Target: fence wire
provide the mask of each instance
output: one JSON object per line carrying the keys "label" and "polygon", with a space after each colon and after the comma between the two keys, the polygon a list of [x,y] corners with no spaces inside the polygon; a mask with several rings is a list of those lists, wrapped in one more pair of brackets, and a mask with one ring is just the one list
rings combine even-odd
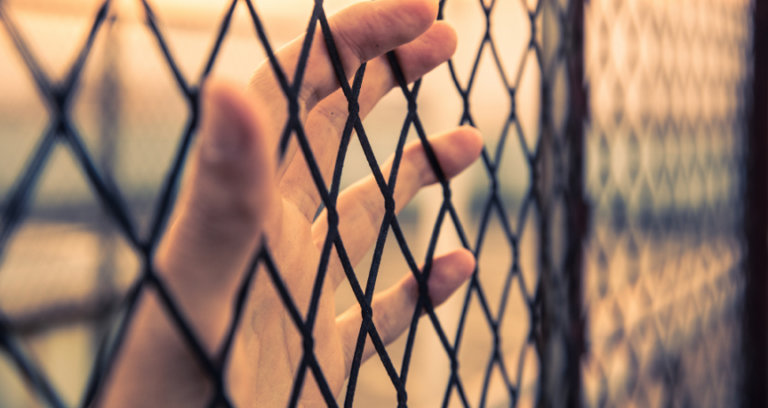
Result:
{"label": "fence wire", "polygon": [[[257,248],[243,280],[221,354],[210,356],[153,262],[199,125],[199,91],[207,78],[257,54],[264,57],[278,81],[287,106],[297,106],[307,58],[290,77],[276,57],[275,23],[257,0],[224,0],[211,35],[194,34],[195,59],[176,52],[178,30],[164,24],[173,18],[159,0],[94,0],[83,39],[72,35],[73,60],[51,59],[52,49],[40,45],[45,18],[35,20],[19,1],[0,0],[0,38],[8,44],[0,51],[21,84],[0,84],[26,96],[29,117],[1,116],[0,155],[8,160],[0,177],[0,345],[0,405],[94,406],[117,360],[141,299],[153,291],[214,388],[206,406],[234,406],[223,372],[254,275],[266,273],[302,341],[302,358],[287,399],[294,407],[307,383],[316,383],[327,406],[578,406],[652,405],[728,406],[739,400],[741,381],[741,299],[744,294],[742,220],[743,163],[749,95],[750,5],[748,1],[697,1],[441,0],[438,18],[454,23],[460,37],[457,55],[427,78],[408,85],[394,53],[387,56],[397,82],[395,112],[376,125],[360,119],[358,101],[366,69],[344,73],[323,0],[307,1],[302,33],[328,47],[335,75],[348,102],[348,116],[331,182],[324,181],[297,109],[289,109],[280,146],[296,143],[322,201],[329,225],[306,314],[298,307],[268,246]],[[359,305],[362,315],[352,368],[340,396],[334,395],[314,352],[313,329],[331,252],[339,253],[350,303]],[[369,262],[351,265],[338,227],[337,199],[352,166],[374,175],[385,212]],[[386,349],[372,317],[371,300],[390,270],[403,266],[419,281],[419,300],[400,344]],[[416,210],[422,229],[409,225],[408,211],[395,215],[393,193],[406,140],[420,140],[440,186],[426,198],[432,211]],[[453,314],[434,310],[425,285],[435,254],[447,240],[471,250],[479,263],[470,280],[454,297]],[[428,132],[466,123],[482,130],[485,143],[480,160],[464,181],[448,182],[427,139]],[[61,347],[43,340],[49,331],[88,344],[83,352],[61,357]],[[134,45],[125,38],[143,38],[144,66],[118,57]],[[248,46],[228,58],[227,48],[245,27]],[[379,163],[382,151],[395,157],[391,175],[385,178]],[[62,374],[53,366],[70,364],[75,358],[85,375]],[[164,81],[138,87],[147,72],[163,72]],[[361,360],[365,342],[373,342],[377,354],[365,366]],[[164,137],[141,143],[132,138],[139,133]],[[173,103],[146,103],[162,93]],[[133,18],[141,22],[129,30],[122,22]],[[371,364],[380,374],[367,382]],[[305,57],[313,41],[304,41]],[[85,335],[68,327],[86,327]],[[370,391],[371,383],[388,391]]]}
{"label": "fence wire", "polygon": [[585,276],[588,353],[584,361],[585,399],[595,406],[732,406],[738,402],[742,378],[741,342],[742,301],[744,294],[742,204],[744,146],[747,136],[751,43],[751,22],[749,1],[677,1],[591,1],[586,14],[586,47],[587,75],[591,97],[589,106],[587,190],[593,213],[587,248],[587,268]]}
{"label": "fence wire", "polygon": [[[340,62],[322,1],[317,0],[306,23],[307,39],[320,31],[331,56],[336,76],[349,103],[349,118],[331,185],[324,183],[297,112],[291,109],[281,146],[297,141],[331,221],[338,218],[336,207],[347,145],[356,137],[384,200],[386,211],[366,282],[344,256],[344,243],[332,221],[322,254],[339,251],[348,283],[364,314],[347,388],[340,397],[332,394],[313,350],[312,331],[317,310],[318,289],[305,316],[299,311],[267,246],[257,250],[242,286],[246,288],[259,268],[268,274],[303,341],[303,358],[292,387],[289,405],[295,405],[306,382],[315,381],[329,406],[354,404],[361,367],[362,347],[370,337],[396,395],[396,405],[407,406],[409,391],[408,375],[418,329],[434,331],[450,367],[439,404],[468,406],[515,405],[525,397],[528,404],[546,399],[539,379],[548,341],[543,328],[538,256],[549,243],[538,230],[545,223],[550,184],[540,180],[547,142],[541,128],[554,129],[553,116],[562,121],[566,111],[567,57],[572,43],[564,24],[571,14],[568,4],[556,1],[526,2],[440,2],[440,17],[450,20],[469,7],[478,19],[467,24],[482,32],[468,61],[453,60],[448,64],[449,80],[462,107],[457,116],[440,118],[441,125],[474,124],[486,106],[508,106],[493,112],[504,124],[490,129],[489,143],[481,154],[488,188],[478,195],[479,211],[470,237],[454,202],[452,191],[427,140],[417,103],[422,81],[407,85],[394,53],[388,56],[406,106],[401,125],[389,130],[396,139],[394,172],[385,180],[358,112],[357,100],[364,75],[364,66],[350,84]],[[137,1],[144,26],[172,79],[172,92],[180,94],[187,117],[157,191],[137,193],[121,179],[119,164],[122,126],[133,118],[119,114],[130,97],[120,86],[121,67],[113,62],[102,69],[98,91],[85,90],[92,79],[83,79],[98,38],[107,37],[105,49],[120,53],[120,8],[109,0],[100,3],[73,64],[48,71],[44,55],[37,55],[25,27],[17,22],[13,3],[0,2],[2,24],[46,108],[48,123],[15,179],[4,192],[0,249],[7,260],[15,238],[27,224],[45,223],[35,218],[64,219],[82,226],[99,238],[95,253],[131,252],[128,261],[107,257],[100,260],[95,304],[56,299],[56,290],[42,291],[44,307],[8,301],[0,329],[1,344],[17,374],[44,405],[93,405],[115,363],[144,292],[154,291],[216,389],[208,405],[233,405],[222,372],[246,297],[239,299],[221,359],[207,354],[167,284],[153,267],[152,258],[175,199],[175,193],[199,124],[199,88],[215,67],[237,10],[246,10],[257,41],[282,88],[288,107],[296,104],[306,62],[301,63],[292,78],[285,75],[254,0],[228,1],[200,76],[190,75],[174,51],[153,1]],[[392,194],[405,140],[413,132],[422,143],[441,187],[439,206],[426,247],[423,273],[394,210]],[[386,239],[394,239],[408,268],[420,282],[420,296],[399,362],[385,349],[373,320],[370,304],[382,262]],[[81,390],[65,392],[39,362],[23,334],[65,322],[96,316],[90,373]],[[442,230],[456,231],[455,241],[472,250],[481,262],[461,296],[458,319],[447,328],[432,307],[424,285]],[[43,194],[36,200],[36,191],[62,150],[81,173],[99,205],[61,205],[59,197]],[[525,170],[520,191],[512,195],[500,171],[506,161]],[[462,343],[478,325],[485,325],[490,343],[461,354]],[[502,97],[490,97],[474,86],[480,75],[493,75]],[[102,98],[87,107],[98,110],[97,127],[78,116],[82,98]],[[479,360],[484,368],[477,377],[468,379],[461,366]],[[122,269],[140,270],[122,290],[116,289]],[[524,27],[500,39],[514,17],[523,21]],[[531,236],[530,255],[520,256],[520,242],[524,234]],[[319,264],[314,287],[322,288],[328,264]],[[500,231],[501,244],[486,242],[488,230]],[[519,308],[507,312],[510,299],[516,299]],[[3,274],[13,275],[9,260]],[[549,109],[550,100],[558,100],[556,109]],[[509,262],[497,261],[499,251]],[[547,97],[539,97],[539,89],[546,89]],[[556,82],[558,95],[548,89]],[[57,233],[43,228],[41,235]],[[312,45],[304,42],[304,55]],[[466,73],[456,65],[470,66]],[[55,74],[66,68],[61,80]],[[520,115],[518,106],[529,110]],[[519,90],[525,81],[529,90]]]}

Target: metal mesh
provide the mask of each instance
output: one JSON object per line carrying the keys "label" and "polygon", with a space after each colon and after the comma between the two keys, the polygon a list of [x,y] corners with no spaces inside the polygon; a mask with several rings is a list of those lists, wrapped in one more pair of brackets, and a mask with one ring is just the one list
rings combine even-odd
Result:
{"label": "metal mesh", "polygon": [[[482,155],[480,191],[462,188],[463,197],[456,198],[429,145],[417,102],[422,82],[407,87],[394,54],[389,57],[406,107],[401,124],[385,129],[395,142],[395,170],[409,134],[421,140],[441,188],[436,216],[429,219],[423,271],[398,217],[394,215],[391,194],[398,171],[385,181],[366,128],[357,115],[357,99],[364,74],[364,66],[349,84],[337,55],[322,1],[316,1],[306,26],[308,37],[321,30],[350,109],[340,157],[330,186],[323,181],[296,111],[291,110],[282,144],[297,141],[331,220],[339,218],[335,208],[347,146],[355,139],[378,184],[387,209],[367,276],[344,259],[344,243],[332,221],[322,253],[338,250],[354,300],[364,313],[355,359],[343,396],[332,395],[314,354],[311,334],[317,308],[318,289],[305,316],[298,310],[267,247],[257,250],[242,286],[246,288],[258,269],[269,275],[304,342],[304,356],[294,382],[290,405],[295,404],[305,383],[316,381],[328,406],[353,405],[359,386],[362,346],[369,337],[376,347],[375,364],[381,364],[397,397],[392,404],[408,405],[409,388],[424,384],[408,377],[414,355],[428,352],[416,345],[417,330],[431,332],[449,368],[443,393],[431,392],[435,404],[471,406],[529,404],[547,399],[539,380],[547,362],[548,332],[555,324],[543,329],[539,259],[550,242],[542,233],[549,208],[545,198],[552,186],[541,178],[553,170],[541,168],[549,142],[542,129],[562,136],[567,102],[568,67],[565,61],[573,47],[565,22],[575,15],[563,1],[461,2],[441,1],[439,18],[460,21],[459,36],[478,28],[481,34],[471,50],[449,62],[443,84],[455,87],[459,111],[439,116],[441,126],[470,123],[485,131],[488,141]],[[45,53],[37,54],[27,26],[18,23],[14,3],[0,2],[0,20],[47,110],[43,115],[48,124],[34,146],[19,155],[28,159],[14,171],[14,183],[4,188],[0,241],[6,276],[13,276],[23,245],[36,237],[59,236],[79,242],[94,241],[82,258],[103,254],[93,265],[55,265],[71,253],[48,259],[43,268],[96,270],[96,286],[72,295],[53,273],[20,280],[32,283],[21,288],[42,297],[29,302],[5,301],[0,339],[12,367],[9,384],[22,378],[38,400],[50,406],[91,405],[112,369],[143,293],[153,289],[216,389],[210,405],[232,405],[221,371],[244,303],[240,297],[221,360],[208,355],[151,260],[169,214],[198,123],[199,86],[215,68],[236,15],[247,15],[256,34],[252,41],[267,58],[290,106],[296,103],[304,69],[302,63],[292,79],[285,76],[269,41],[264,18],[252,0],[227,2],[212,48],[205,53],[201,75],[195,76],[174,52],[156,5],[148,1],[134,2],[144,24],[141,35],[150,38],[151,54],[160,56],[156,69],[170,73],[165,91],[177,96],[168,113],[125,113],[134,93],[119,81],[131,71],[108,55],[120,53],[121,8],[109,1],[98,2],[85,43],[77,43],[77,56],[70,65],[47,64]],[[420,283],[420,298],[398,362],[384,347],[371,317],[370,305],[379,270],[389,267],[382,259],[387,241],[396,243],[401,258]],[[85,356],[89,380],[78,386],[62,385],[39,360],[29,337],[55,326],[84,322],[92,326],[94,355]],[[424,285],[439,239],[452,240],[476,253],[480,264],[467,286],[459,294],[458,315],[447,319],[434,312]],[[79,173],[76,187],[93,200],[67,202],[48,174],[61,168],[50,163],[64,160]],[[163,164],[161,173],[146,171],[157,179],[148,188],[131,184],[129,175],[148,164],[121,162],[128,149],[141,149]],[[155,134],[180,132],[175,150],[161,144],[161,157],[148,146],[134,146],[123,128],[135,127]],[[96,48],[107,62],[95,79],[88,72]],[[320,262],[314,288],[321,287],[328,267]],[[60,285],[44,290],[38,285],[48,278]],[[470,9],[472,22],[460,15]]]}
{"label": "metal mesh", "polygon": [[[267,274],[303,341],[303,357],[288,397],[294,406],[307,382],[316,382],[327,405],[497,406],[734,405],[741,385],[741,300],[744,290],[741,194],[749,94],[750,5],[745,1],[695,1],[441,0],[439,18],[454,23],[460,38],[457,56],[423,80],[407,86],[394,53],[388,57],[399,86],[380,120],[360,120],[357,102],[366,66],[349,81],[338,56],[322,0],[307,1],[300,27],[310,37],[320,31],[350,110],[330,184],[324,182],[296,109],[290,109],[282,144],[297,143],[326,209],[329,226],[308,312],[300,313],[267,246],[256,250],[241,287],[245,290],[257,272]],[[93,0],[89,15],[73,18],[86,35],[84,41],[70,41],[71,61],[39,42],[51,18],[37,18],[17,2],[0,0],[0,39],[15,80],[0,84],[12,96],[0,111],[0,156],[0,289],[0,405],[92,406],[112,369],[143,293],[153,290],[214,387],[209,406],[232,406],[223,370],[246,298],[241,290],[222,355],[209,356],[151,261],[173,204],[198,127],[200,85],[210,76],[265,58],[279,82],[288,106],[296,106],[307,60],[288,78],[274,55],[278,42],[270,28],[289,22],[275,20],[253,0],[222,0],[219,19],[193,35],[195,56],[176,53],[179,32],[196,28],[178,22],[162,2]],[[361,305],[363,321],[349,378],[340,395],[332,394],[313,350],[312,329],[331,251],[338,251],[345,274],[346,303]],[[365,262],[351,266],[338,231],[337,196],[354,174],[348,168],[362,168],[374,175],[386,210],[376,245]],[[371,318],[371,299],[387,281],[390,269],[405,269],[419,280],[420,296],[408,332],[386,349]],[[426,138],[428,132],[466,123],[480,128],[486,141],[480,162],[449,184]],[[425,284],[436,251],[454,244],[470,249],[479,263],[470,280],[441,311],[432,307]],[[440,183],[397,216],[392,196],[406,140],[420,140]],[[394,154],[394,170],[386,180],[378,163],[382,155]],[[372,340],[377,352],[368,364],[360,364],[364,342]],[[138,47],[146,58],[120,59],[121,52]],[[72,352],[61,337],[87,344],[84,351]],[[163,77],[150,86],[143,82],[149,72]]]}
{"label": "metal mesh", "polygon": [[586,56],[590,98],[589,108],[587,189],[593,213],[586,253],[585,286],[588,350],[584,365],[584,390],[589,405],[710,406],[732,406],[738,401],[741,378],[741,322],[744,285],[741,223],[743,162],[748,119],[750,43],[750,3],[743,1],[665,2],[658,1],[592,1],[586,13]]}

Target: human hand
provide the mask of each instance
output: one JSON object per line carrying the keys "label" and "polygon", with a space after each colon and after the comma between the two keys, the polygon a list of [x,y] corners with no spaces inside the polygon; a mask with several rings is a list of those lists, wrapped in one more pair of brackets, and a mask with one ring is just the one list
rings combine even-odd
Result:
{"label": "human hand", "polygon": [[[326,211],[314,218],[321,201],[302,154],[290,148],[279,168],[276,162],[277,144],[288,117],[285,96],[267,63],[256,71],[248,93],[222,82],[210,81],[203,91],[199,144],[191,159],[191,169],[169,227],[156,253],[155,264],[204,345],[213,353],[219,348],[232,317],[232,303],[249,263],[262,238],[303,319],[306,315],[328,229]],[[455,49],[456,35],[446,23],[436,22],[437,0],[384,0],[351,6],[328,20],[346,73],[353,74],[362,62],[369,61],[359,99],[361,119],[396,84],[384,53],[394,48],[407,80],[412,82],[449,58]],[[229,364],[227,376],[229,391],[239,406],[285,406],[303,354],[302,339],[263,265],[256,273]],[[166,370],[191,369],[178,361],[186,348],[170,322],[163,322],[158,301],[150,296],[143,303],[126,349],[115,379],[118,384],[121,378],[135,385],[128,387],[117,386],[113,400],[127,401],[154,396],[153,404],[187,404],[211,392],[203,373],[195,386],[195,374],[183,374],[177,384],[163,384],[169,389],[149,392],[141,386],[159,388],[149,372],[154,365],[167,365]],[[324,180],[328,186],[347,115],[348,101],[340,90],[319,28],[307,62],[300,98],[300,117]],[[315,354],[331,391],[337,396],[349,371],[361,322],[359,306],[337,315],[333,293],[346,277],[334,248],[320,296],[313,332]],[[352,266],[361,260],[376,238],[385,212],[384,200],[372,175],[341,192],[336,207],[339,214],[338,230]],[[403,279],[373,300],[373,321],[385,344],[394,340],[408,327],[418,299],[417,282],[409,271]],[[466,126],[429,139],[444,173],[451,178],[477,159],[483,142],[476,131]],[[470,276],[476,262],[469,251],[461,249],[434,259],[427,284],[432,304],[439,305]],[[419,142],[406,146],[393,195],[397,212],[423,187],[437,181]],[[277,54],[287,78],[293,78],[302,45],[300,37]],[[312,405],[325,403],[309,373],[301,397],[302,404]],[[381,169],[386,180],[391,169],[391,159]],[[168,339],[148,341],[143,331]],[[375,353],[367,344],[363,359]],[[183,350],[169,353],[167,348]]]}

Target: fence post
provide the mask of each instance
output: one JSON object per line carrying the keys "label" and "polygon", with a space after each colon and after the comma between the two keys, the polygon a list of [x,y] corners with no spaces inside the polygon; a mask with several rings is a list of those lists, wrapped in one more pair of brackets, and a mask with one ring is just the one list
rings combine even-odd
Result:
{"label": "fence post", "polygon": [[584,123],[588,113],[587,102],[588,101],[584,67],[584,4],[586,0],[574,0],[569,3],[567,18],[567,30],[566,38],[570,43],[567,48],[567,58],[569,81],[569,113],[566,126],[566,144],[568,151],[568,178],[565,191],[567,210],[567,233],[565,266],[566,270],[568,301],[568,329],[566,377],[569,378],[566,404],[571,407],[581,406],[581,359],[584,353],[584,318],[583,309],[584,245],[586,241],[589,222],[589,208],[585,197],[586,160]]}
{"label": "fence post", "polygon": [[765,389],[768,384],[768,279],[768,2],[763,0],[755,0],[753,6],[753,36],[752,105],[750,110],[749,127],[746,144],[746,158],[744,224],[746,234],[744,336],[744,381],[745,389],[743,406],[768,407],[768,394]]}
{"label": "fence post", "polygon": [[[542,84],[542,137],[538,161],[539,207],[541,211],[539,223],[541,283],[540,300],[541,370],[540,407],[558,406],[581,407],[581,360],[584,349],[583,334],[582,285],[584,261],[583,250],[588,225],[588,208],[585,198],[585,155],[584,122],[587,112],[584,66],[584,0],[572,0],[561,9],[554,0],[551,9],[545,8],[545,12],[556,10],[557,19],[544,19],[544,21],[558,21],[560,32],[559,57],[549,64],[564,64],[568,95],[564,128],[557,129],[550,111],[555,103],[553,66],[544,66],[544,76]],[[544,35],[558,35],[554,27],[543,27]],[[562,211],[559,219],[556,211]]]}

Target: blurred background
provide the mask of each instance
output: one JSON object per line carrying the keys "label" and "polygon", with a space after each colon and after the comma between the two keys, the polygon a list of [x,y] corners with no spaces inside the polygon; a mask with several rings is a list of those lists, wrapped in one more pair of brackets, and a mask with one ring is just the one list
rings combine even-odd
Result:
{"label": "blurred background", "polygon": [[[440,185],[424,189],[398,218],[415,259],[424,262],[433,230],[438,227],[437,254],[467,243],[479,259],[475,277],[438,311],[440,327],[422,320],[412,346],[403,337],[388,349],[399,370],[406,348],[413,348],[406,386],[410,406],[558,406],[576,402],[589,406],[728,406],[738,399],[743,380],[742,335],[745,248],[743,203],[751,78],[752,8],[748,0],[591,0],[443,0],[440,15],[458,31],[459,43],[454,58],[425,77],[418,93],[418,116],[429,134],[467,123],[480,128],[486,141],[482,159],[450,184],[457,220],[437,221],[444,195]],[[137,281],[145,262],[121,220],[105,210],[104,189],[123,200],[139,241],[148,240],[180,142],[190,130],[190,99],[178,82],[198,87],[227,14],[231,17],[210,73],[246,86],[251,74],[267,57],[245,0],[112,0],[105,9],[103,0],[0,0],[0,281],[0,406],[53,406],[47,387],[67,406],[83,403],[97,357],[123,316],[125,295]],[[307,31],[314,0],[258,1],[252,2],[274,50]],[[396,88],[363,123],[379,163],[394,152],[408,113],[408,102]],[[353,406],[396,406],[396,392],[379,358],[374,357],[360,369]],[[376,291],[396,282],[409,268],[393,235],[387,239]],[[371,172],[359,142],[353,137],[344,165],[342,188]],[[450,354],[439,341],[438,330],[446,333],[457,356],[461,391],[452,376]],[[342,285],[336,299],[340,311],[356,302],[348,285]],[[322,7],[329,16],[355,0],[325,0]],[[368,278],[372,253],[355,268],[361,282]],[[62,111],[57,99],[62,92],[68,96]],[[408,140],[418,138],[411,125]]]}

